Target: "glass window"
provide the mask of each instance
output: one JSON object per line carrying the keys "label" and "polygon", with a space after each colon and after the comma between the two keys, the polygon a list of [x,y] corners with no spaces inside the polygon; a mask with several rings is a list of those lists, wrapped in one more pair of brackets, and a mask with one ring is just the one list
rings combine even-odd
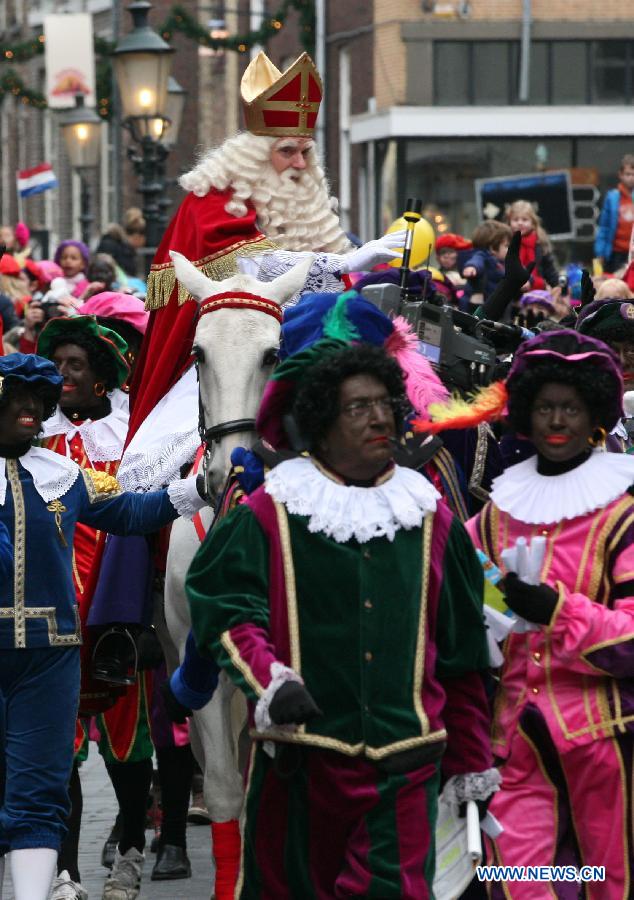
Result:
{"label": "glass window", "polygon": [[585,41],[553,41],[551,45],[552,89],[551,103],[559,105],[568,104],[585,104],[587,100],[587,46]]}
{"label": "glass window", "polygon": [[550,102],[549,93],[549,44],[545,41],[533,41],[531,45],[530,74],[529,103],[536,105],[545,105]]}
{"label": "glass window", "polygon": [[503,41],[484,41],[473,43],[473,81],[474,103],[478,105],[502,105],[508,103],[511,84],[511,79],[509,61],[509,42]]}
{"label": "glass window", "polygon": [[469,75],[470,65],[469,53],[470,47],[469,42],[439,41],[434,44],[434,88],[435,102],[440,105],[467,105],[471,103],[469,85],[470,79]]}
{"label": "glass window", "polygon": [[591,79],[592,98],[593,102],[628,103],[630,92],[628,83],[630,75],[628,69],[629,47],[626,41],[611,41],[594,41],[591,45],[591,56],[592,60]]}

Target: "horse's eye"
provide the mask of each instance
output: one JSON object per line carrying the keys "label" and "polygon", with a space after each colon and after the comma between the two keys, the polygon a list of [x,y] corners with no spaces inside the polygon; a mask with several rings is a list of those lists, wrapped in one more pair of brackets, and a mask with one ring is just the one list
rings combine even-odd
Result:
{"label": "horse's eye", "polygon": [[268,367],[274,366],[277,362],[278,358],[278,353],[277,348],[269,348],[264,352],[263,359],[263,366]]}
{"label": "horse's eye", "polygon": [[192,349],[192,353],[198,363],[205,363],[205,354],[203,349],[198,345],[194,345]]}

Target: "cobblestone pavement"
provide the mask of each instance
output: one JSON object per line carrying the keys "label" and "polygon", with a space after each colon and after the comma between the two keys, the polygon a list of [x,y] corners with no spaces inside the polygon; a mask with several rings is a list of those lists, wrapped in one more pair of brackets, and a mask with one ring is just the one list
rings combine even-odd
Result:
{"label": "cobblestone pavement", "polygon": [[[117,808],[115,796],[104,765],[95,747],[91,744],[89,759],[80,768],[84,801],[80,846],[80,868],[83,886],[88,890],[89,900],[101,900],[102,892],[107,870],[100,865],[100,856],[103,843],[115,819]],[[155,857],[148,849],[153,832],[147,832],[146,860],[142,888],[137,900],[209,900],[212,894],[212,876],[210,842],[210,829],[206,826],[190,826],[187,832],[188,852],[192,865],[192,878],[165,882],[151,882],[150,876]],[[5,890],[2,896],[6,900],[15,900],[8,875],[5,879]]]}

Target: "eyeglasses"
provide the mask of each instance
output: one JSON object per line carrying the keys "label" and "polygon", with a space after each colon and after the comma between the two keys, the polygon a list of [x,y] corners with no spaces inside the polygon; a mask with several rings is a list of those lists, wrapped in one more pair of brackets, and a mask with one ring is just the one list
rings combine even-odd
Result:
{"label": "eyeglasses", "polygon": [[395,413],[400,407],[399,402],[391,397],[381,397],[372,399],[363,399],[352,402],[341,408],[341,412],[350,418],[357,419],[369,417],[372,410],[375,406],[383,413]]}

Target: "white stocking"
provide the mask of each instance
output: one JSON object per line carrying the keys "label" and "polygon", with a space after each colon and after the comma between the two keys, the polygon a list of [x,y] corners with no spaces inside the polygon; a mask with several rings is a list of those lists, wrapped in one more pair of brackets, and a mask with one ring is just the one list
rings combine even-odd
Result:
{"label": "white stocking", "polygon": [[6,857],[2,856],[0,859],[0,900],[2,900],[3,892],[3,884],[5,869],[5,861]]}
{"label": "white stocking", "polygon": [[48,848],[27,848],[12,851],[10,855],[10,864],[14,890],[15,900],[47,900],[57,865],[58,851]]}

